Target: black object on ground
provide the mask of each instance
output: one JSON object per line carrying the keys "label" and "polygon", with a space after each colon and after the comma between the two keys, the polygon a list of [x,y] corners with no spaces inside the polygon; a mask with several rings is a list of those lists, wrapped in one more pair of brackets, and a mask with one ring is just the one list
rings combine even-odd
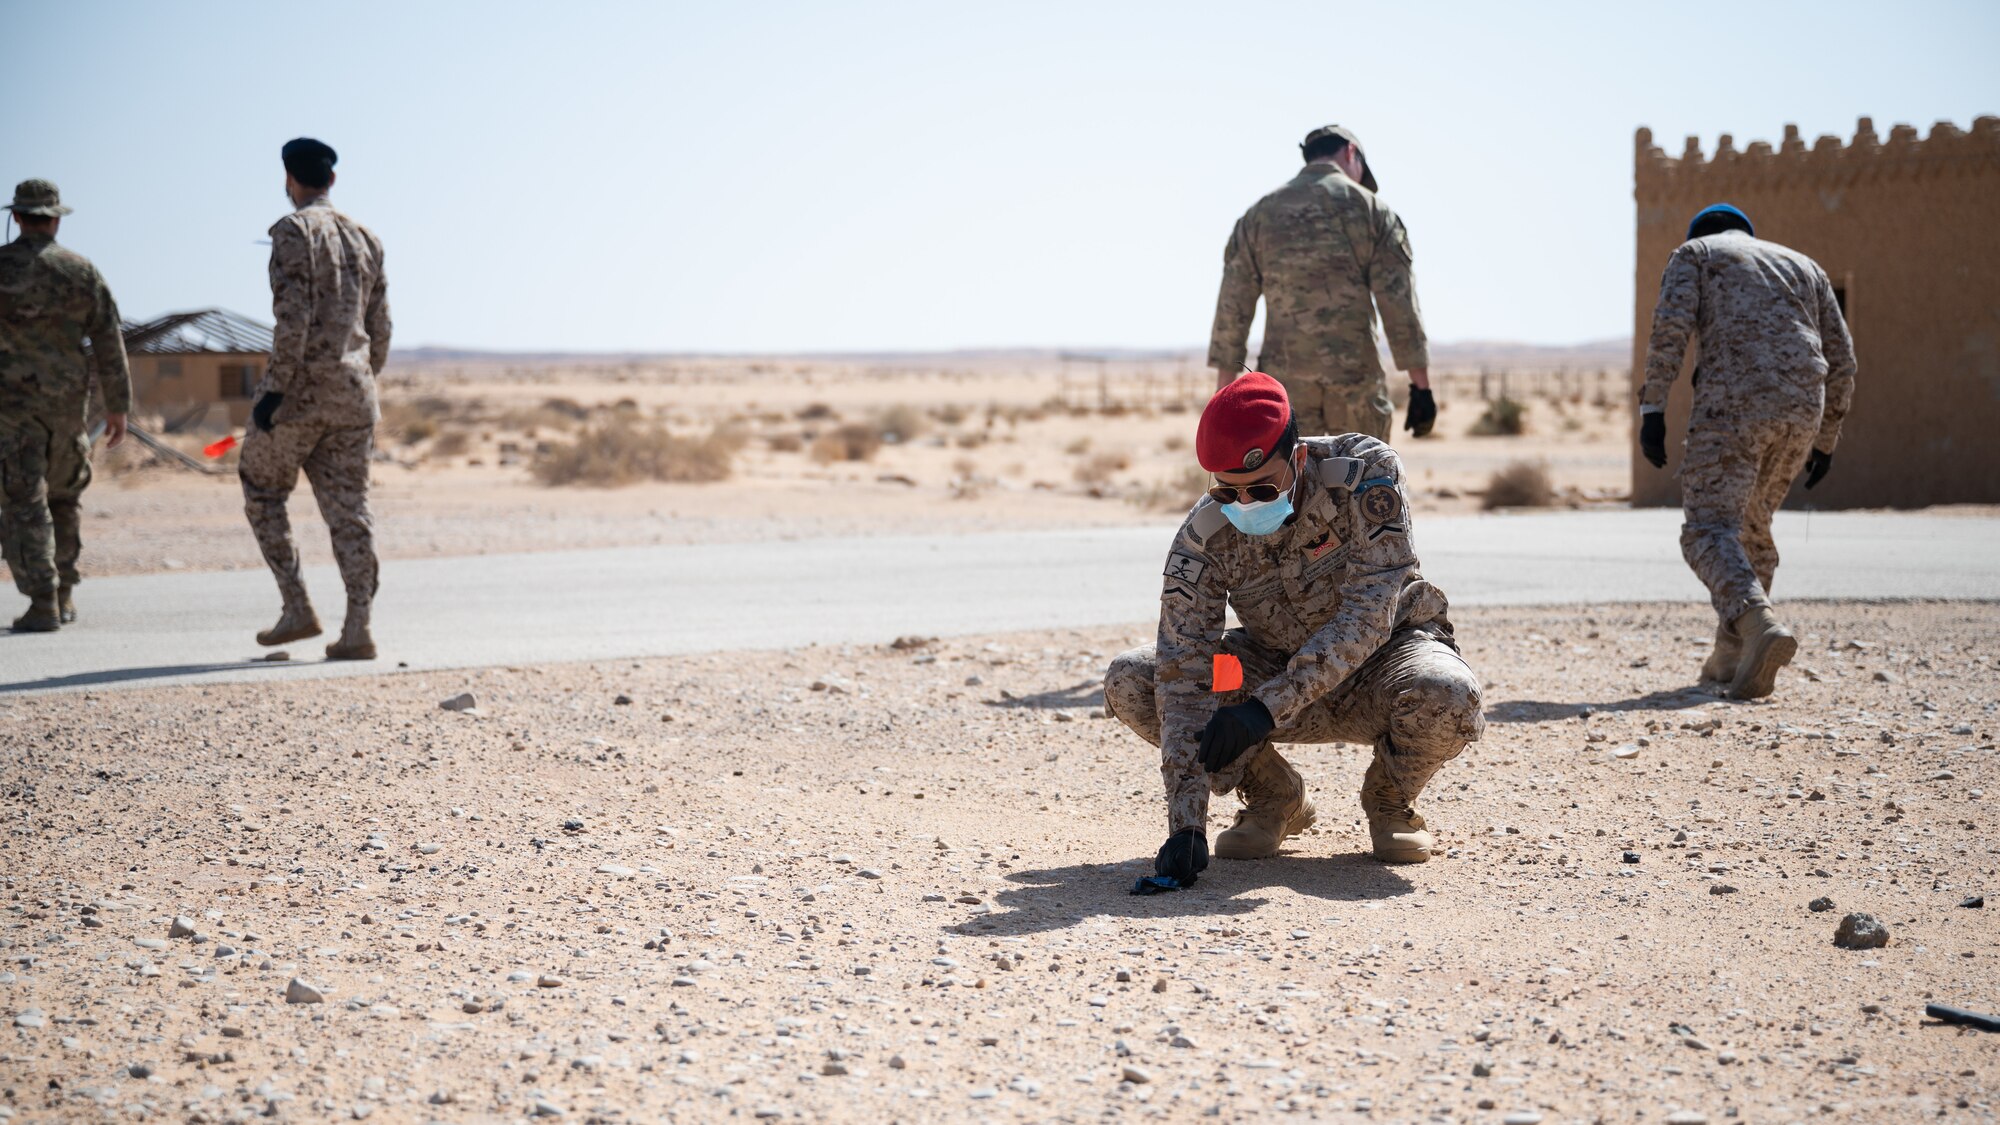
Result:
{"label": "black object on ground", "polygon": [[1990,1032],[2000,1032],[2000,1017],[1978,1013],[1942,1004],[1931,1003],[1925,1006],[1925,1015],[1943,1022],[1967,1026]]}

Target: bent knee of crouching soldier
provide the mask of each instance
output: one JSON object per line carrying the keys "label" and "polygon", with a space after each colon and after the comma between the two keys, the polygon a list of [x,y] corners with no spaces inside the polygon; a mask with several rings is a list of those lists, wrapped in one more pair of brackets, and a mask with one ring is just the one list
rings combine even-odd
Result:
{"label": "bent knee of crouching soldier", "polygon": [[1398,754],[1419,756],[1441,763],[1457,756],[1467,745],[1480,739],[1484,730],[1482,690],[1475,674],[1455,655],[1449,660],[1441,658],[1432,666],[1420,671],[1399,687],[1392,714],[1390,738]]}
{"label": "bent knee of crouching soldier", "polygon": [[1114,658],[1107,671],[1104,686],[1105,709],[1155,747],[1161,742],[1161,727],[1156,700],[1157,666],[1155,646],[1147,645],[1129,650]]}

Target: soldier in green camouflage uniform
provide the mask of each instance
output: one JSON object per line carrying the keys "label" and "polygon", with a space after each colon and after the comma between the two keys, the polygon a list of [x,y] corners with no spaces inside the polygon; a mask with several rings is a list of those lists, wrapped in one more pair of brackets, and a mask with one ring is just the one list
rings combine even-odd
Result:
{"label": "soldier in green camouflage uniform", "polygon": [[320,142],[302,137],[283,146],[287,192],[296,209],[271,227],[272,249],[269,270],[275,322],[272,360],[262,382],[238,463],[247,517],[284,600],[280,621],[257,636],[260,644],[277,645],[319,634],[320,625],[308,597],[286,507],[301,470],[308,477],[328,528],[347,599],[341,638],[325,647],[328,659],[375,659],[370,620],[379,577],[367,494],[374,425],[380,419],[375,382],[389,355],[391,327],[381,242],[371,231],[332,207],[326,195],[334,180],[335,151]]}
{"label": "soldier in green camouflage uniform", "polygon": [[1376,182],[1354,133],[1336,125],[1314,130],[1301,147],[1308,163],[1291,181],[1258,201],[1238,220],[1228,244],[1208,356],[1221,385],[1243,370],[1249,333],[1261,295],[1267,312],[1259,366],[1283,383],[1305,434],[1363,433],[1387,442],[1394,422],[1374,329],[1377,310],[1396,364],[1410,374],[1412,392],[1407,429],[1417,436],[1428,434],[1436,413],[1429,388],[1427,343],[1414,287],[1410,242],[1401,219],[1375,195]]}
{"label": "soldier in green camouflage uniform", "polygon": [[1680,473],[1685,517],[1681,540],[1685,558],[1710,591],[1718,619],[1717,635],[1702,677],[1728,683],[1737,698],[1769,696],[1778,670],[1796,654],[1796,638],[1774,617],[1769,596],[1779,558],[1771,530],[1772,517],[1803,468],[1810,489],[1828,470],[1852,398],[1856,363],[1850,336],[1829,278],[1814,260],[1787,247],[1755,238],[1747,216],[1721,203],[1699,212],[1664,273],[1653,321],[1641,397],[1642,448],[1656,467],[1665,467],[1664,409],[1692,337],[1700,342],[1693,405]]}
{"label": "soldier in green camouflage uniform", "polygon": [[[1373,746],[1360,797],[1377,859],[1419,863],[1430,857],[1433,840],[1413,804],[1437,770],[1483,734],[1480,682],[1457,650],[1443,592],[1423,576],[1411,540],[1411,516],[1401,463],[1393,449],[1363,434],[1297,438],[1297,421],[1277,437],[1208,439],[1211,417],[1229,408],[1224,396],[1262,393],[1268,402],[1283,403],[1282,390],[1266,375],[1252,372],[1217,394],[1206,413],[1197,452],[1205,467],[1236,464],[1237,473],[1217,471],[1217,481],[1263,480],[1284,489],[1292,514],[1274,529],[1246,532],[1212,495],[1194,506],[1175,538],[1165,565],[1157,642],[1119,655],[1109,668],[1104,688],[1108,710],[1161,751],[1170,842],[1199,835],[1200,862],[1205,863],[1209,794],[1237,791],[1244,803],[1233,826],[1216,839],[1216,854],[1227,859],[1267,857],[1316,818],[1302,778],[1273,744],[1347,742]],[[1258,727],[1242,737],[1237,755],[1209,756],[1209,735],[1231,713],[1256,712]],[[1233,657],[1242,670],[1240,685],[1216,683],[1216,656]],[[1232,606],[1242,627],[1225,631],[1225,610]]]}
{"label": "soldier in green camouflage uniform", "polygon": [[16,631],[52,631],[75,618],[73,588],[79,581],[80,495],[90,481],[87,411],[93,375],[105,405],[108,446],[122,442],[132,394],[118,311],[104,279],[88,260],[54,242],[62,215],[69,213],[53,183],[30,179],[17,186],[10,210],[23,228],[20,236],[0,249],[0,487],[5,503],[0,512],[0,544],[18,590],[31,599],[30,611],[14,622]]}

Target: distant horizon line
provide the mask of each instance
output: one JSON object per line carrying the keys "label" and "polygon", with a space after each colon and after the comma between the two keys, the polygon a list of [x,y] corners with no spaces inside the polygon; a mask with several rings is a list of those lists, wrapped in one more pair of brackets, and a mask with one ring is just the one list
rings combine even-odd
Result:
{"label": "distant horizon line", "polygon": [[[1094,362],[1177,360],[1194,357],[1206,360],[1206,346],[1153,348],[1029,345],[992,347],[770,351],[719,349],[659,350],[579,350],[487,349],[428,344],[409,348],[392,348],[391,358],[407,361],[465,360],[545,360],[572,359],[614,362],[674,359],[861,360],[951,358],[978,359],[1030,358]],[[1629,354],[1632,336],[1600,337],[1572,343],[1544,343],[1518,340],[1476,339],[1431,343],[1432,352],[1528,352],[1594,354],[1616,351]],[[1258,342],[1251,343],[1250,352],[1258,351]]]}

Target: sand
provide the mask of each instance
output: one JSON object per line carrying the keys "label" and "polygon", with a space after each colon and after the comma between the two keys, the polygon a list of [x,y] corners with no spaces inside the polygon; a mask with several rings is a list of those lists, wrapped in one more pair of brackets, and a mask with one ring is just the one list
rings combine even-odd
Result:
{"label": "sand", "polygon": [[[1165,832],[1155,751],[1099,711],[1102,667],[1149,625],[888,646],[0,699],[5,966],[0,966],[0,1114],[21,1120],[297,1118],[886,1121],[1319,1118],[1468,1122],[1993,1120],[1995,1039],[1924,1019],[1926,1000],[2000,1011],[2000,909],[1960,904],[2000,889],[1994,829],[1997,609],[1990,604],[1790,605],[1805,645],[1772,703],[1727,703],[1689,689],[1710,624],[1697,606],[1459,612],[1467,656],[1487,680],[1488,737],[1443,771],[1422,801],[1444,853],[1430,864],[1390,868],[1371,861],[1352,794],[1366,762],[1356,747],[1301,747],[1295,755],[1320,801],[1321,823],[1270,861],[1218,862],[1191,891],[1144,899],[1125,894]],[[1885,948],[1837,949],[1835,926],[1855,910],[1889,927]]]}
{"label": "sand", "polygon": [[[418,364],[386,372],[372,496],[380,556],[395,559],[565,548],[1171,522],[1206,484],[1192,459],[1192,436],[1208,377],[1167,363],[1109,365],[1100,384],[1096,365],[966,363],[962,368],[749,359],[613,366]],[[1419,513],[1474,511],[1492,473],[1518,460],[1547,466],[1557,505],[1615,504],[1629,490],[1629,418],[1624,394],[1608,374],[1513,373],[1506,390],[1528,404],[1526,434],[1503,437],[1471,435],[1485,409],[1477,374],[1438,375],[1441,417],[1433,438],[1398,436]],[[84,497],[85,574],[257,568],[261,561],[245,524],[231,457],[212,478],[164,465],[132,446],[100,456],[99,480]],[[744,435],[729,479],[720,483],[640,483],[618,488],[545,486],[531,475],[539,450],[573,441],[580,430],[620,413],[692,437],[725,427]],[[866,460],[823,462],[812,455],[813,442],[845,423],[885,430],[892,421],[916,423]],[[326,533],[306,488],[291,505],[296,537],[307,562],[330,562]],[[1489,396],[1502,393],[1498,377],[1486,380]],[[203,437],[173,439],[193,451]]]}

